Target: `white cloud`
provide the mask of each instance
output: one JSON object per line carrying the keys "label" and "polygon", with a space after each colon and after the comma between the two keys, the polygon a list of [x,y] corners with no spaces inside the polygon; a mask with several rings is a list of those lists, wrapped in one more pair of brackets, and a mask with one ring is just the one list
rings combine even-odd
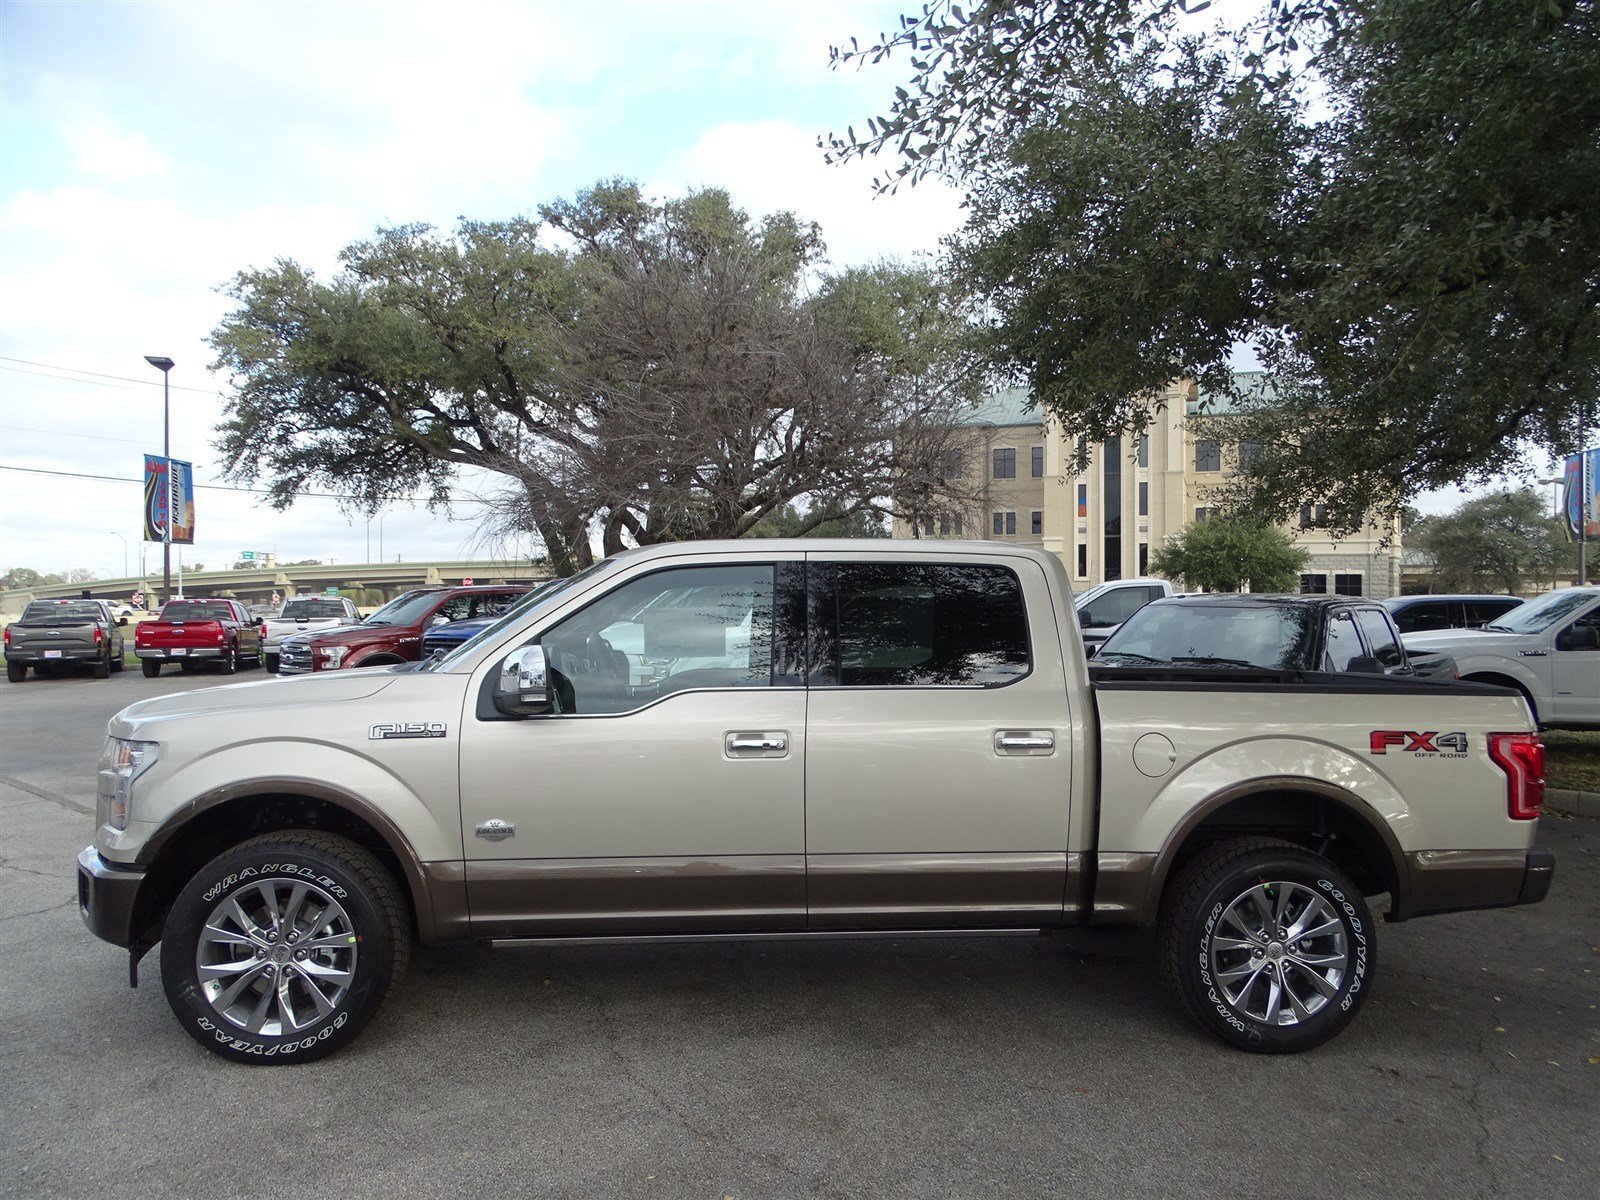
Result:
{"label": "white cloud", "polygon": [[72,131],[68,136],[74,145],[79,170],[86,175],[120,182],[162,175],[168,171],[170,163],[140,135],[114,131],[103,126]]}
{"label": "white cloud", "polygon": [[786,122],[725,123],[707,131],[689,152],[670,161],[649,186],[652,192],[676,192],[700,186],[726,186],[738,203],[759,214],[786,209],[820,224],[834,264],[855,265],[885,257],[915,258],[936,253],[940,239],[955,230],[961,220],[960,193],[940,180],[930,180],[892,195],[874,193],[870,182],[877,167],[873,162],[827,165],[816,145],[817,134]]}

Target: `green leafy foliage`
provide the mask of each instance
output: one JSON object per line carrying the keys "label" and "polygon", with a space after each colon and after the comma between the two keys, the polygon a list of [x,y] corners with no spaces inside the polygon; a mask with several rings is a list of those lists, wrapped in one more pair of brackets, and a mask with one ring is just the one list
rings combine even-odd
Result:
{"label": "green leafy foliage", "polygon": [[1296,591],[1299,575],[1310,554],[1294,544],[1292,536],[1280,528],[1252,518],[1219,516],[1196,522],[1173,535],[1151,554],[1150,568],[1155,574],[1183,582],[1185,589],[1236,593],[1247,585],[1252,592],[1264,593]]}
{"label": "green leafy foliage", "polygon": [[754,221],[718,189],[655,203],[626,181],[611,181],[540,209],[540,219],[462,223],[451,237],[420,225],[390,229],[344,250],[339,276],[324,284],[292,261],[242,273],[231,290],[237,306],[211,338],[234,383],[220,446],[233,478],[266,480],[280,508],[313,483],[335,487],[368,512],[393,495],[422,489],[435,504],[448,501],[458,468],[475,467],[506,479],[491,518],[507,534],[537,533],[558,573],[592,562],[595,534],[608,554],[629,543],[745,535],[783,506],[809,494],[829,518],[891,507],[897,486],[950,437],[951,415],[977,388],[964,318],[941,282],[926,271],[889,263],[829,273],[819,229],[787,212]]}
{"label": "green leafy foliage", "polygon": [[1429,555],[1434,563],[1430,589],[1439,592],[1501,591],[1514,595],[1533,585],[1549,582],[1558,575],[1570,574],[1576,563],[1576,547],[1565,539],[1560,523],[1542,499],[1530,490],[1505,491],[1468,500],[1450,514],[1421,518],[1408,535],[1409,544]]}
{"label": "green leafy foliage", "polygon": [[[1263,446],[1220,502],[1274,519],[1315,501],[1359,524],[1367,514],[1394,515],[1409,494],[1510,470],[1519,454],[1566,453],[1600,433],[1600,64],[1600,0],[1355,0],[1282,0],[1209,29],[1183,20],[1186,5],[1164,0],[993,0],[962,11],[938,2],[871,47],[838,51],[841,63],[910,57],[911,82],[863,136],[831,140],[835,158],[885,152],[896,159],[883,187],[941,170],[971,189],[971,218],[952,246],[966,284],[990,306],[987,349],[992,365],[1024,379],[1070,431],[1096,439],[1146,421],[1148,397],[1173,377],[1192,376],[1238,437]],[[1245,394],[1227,368],[1242,346],[1251,348],[1273,383]]]}

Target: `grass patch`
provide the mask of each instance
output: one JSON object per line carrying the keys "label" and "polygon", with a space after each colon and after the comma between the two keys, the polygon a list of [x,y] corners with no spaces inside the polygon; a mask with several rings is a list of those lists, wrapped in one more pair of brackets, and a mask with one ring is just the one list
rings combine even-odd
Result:
{"label": "grass patch", "polygon": [[1546,747],[1546,777],[1547,787],[1600,793],[1600,731],[1565,731],[1548,730],[1541,735]]}

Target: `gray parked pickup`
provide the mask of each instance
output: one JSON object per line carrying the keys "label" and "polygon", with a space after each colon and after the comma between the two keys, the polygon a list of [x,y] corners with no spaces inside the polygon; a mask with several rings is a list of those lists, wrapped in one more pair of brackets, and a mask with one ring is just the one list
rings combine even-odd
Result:
{"label": "gray parked pickup", "polygon": [[9,683],[23,682],[30,667],[39,675],[74,664],[91,664],[96,677],[104,679],[123,668],[124,636],[107,602],[99,600],[62,600],[37,600],[28,605],[19,621],[4,629],[4,649]]}

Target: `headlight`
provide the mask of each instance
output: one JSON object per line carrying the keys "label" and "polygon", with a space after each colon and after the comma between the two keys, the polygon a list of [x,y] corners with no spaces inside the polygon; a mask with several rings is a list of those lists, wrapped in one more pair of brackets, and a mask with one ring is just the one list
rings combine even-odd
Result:
{"label": "headlight", "polygon": [[348,647],[342,646],[332,646],[324,648],[318,647],[317,653],[329,669],[337,669],[348,652]]}
{"label": "headlight", "polygon": [[108,738],[102,761],[102,795],[109,791],[107,825],[119,831],[126,829],[129,815],[131,789],[135,780],[157,760],[158,743]]}

